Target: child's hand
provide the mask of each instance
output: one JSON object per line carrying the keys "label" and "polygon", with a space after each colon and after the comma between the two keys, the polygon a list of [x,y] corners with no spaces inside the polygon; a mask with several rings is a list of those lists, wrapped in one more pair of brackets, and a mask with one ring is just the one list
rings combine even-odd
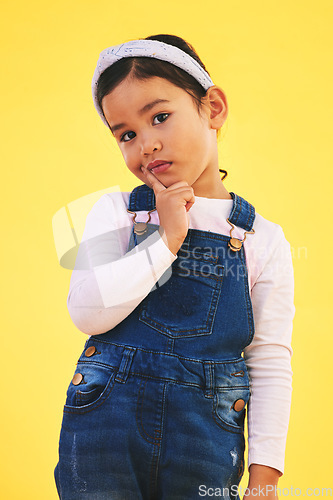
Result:
{"label": "child's hand", "polygon": [[187,213],[194,203],[195,199],[193,188],[184,181],[177,182],[168,187],[166,187],[158,180],[156,176],[143,166],[141,169],[147,180],[147,184],[150,184],[154,191],[156,202],[156,207],[162,229],[160,233],[165,242],[169,248],[175,255],[181,246],[187,234],[189,226],[189,217]]}

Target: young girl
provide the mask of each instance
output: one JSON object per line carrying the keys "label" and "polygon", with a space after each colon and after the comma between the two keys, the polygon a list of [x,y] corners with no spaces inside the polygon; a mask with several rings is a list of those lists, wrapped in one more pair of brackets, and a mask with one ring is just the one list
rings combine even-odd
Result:
{"label": "young girl", "polygon": [[114,192],[102,196],[89,213],[70,285],[68,307],[72,320],[81,331],[89,335],[68,389],[59,443],[59,461],[54,471],[59,497],[64,500],[188,500],[204,497],[239,498],[238,486],[244,471],[244,417],[248,406],[248,453],[249,481],[247,497],[262,495],[275,499],[278,479],[284,472],[284,457],[291,398],[291,333],[294,314],[293,293],[293,274],[290,247],[280,226],[263,218],[243,197],[227,190],[221,181],[218,157],[217,133],[227,119],[228,107],[224,91],[214,84],[194,49],[182,39],[171,35],[157,35],[106,49],[100,55],[93,79],[93,96],[97,111],[114,136],[128,168],[141,182],[132,192]]}

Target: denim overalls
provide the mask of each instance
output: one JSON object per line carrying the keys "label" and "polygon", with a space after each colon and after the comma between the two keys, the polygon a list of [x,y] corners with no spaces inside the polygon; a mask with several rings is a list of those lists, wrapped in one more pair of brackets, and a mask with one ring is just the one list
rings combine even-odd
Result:
{"label": "denim overalls", "polygon": [[[214,495],[226,498],[239,498],[237,489],[244,470],[244,417],[250,394],[248,371],[241,353],[251,342],[254,334],[254,321],[243,245],[237,252],[229,246],[231,237],[208,231],[189,229],[177,258],[142,302],[123,321],[110,331],[89,338],[78,361],[74,376],[68,388],[59,443],[59,461],[54,471],[59,497],[63,500],[190,500]],[[233,207],[229,217],[231,223],[247,231],[251,231],[255,217],[254,207],[235,193],[230,193],[233,199]],[[130,192],[129,211],[152,210],[155,206],[154,191],[142,184]],[[142,235],[131,234],[128,251],[160,227],[149,223],[148,231]]]}

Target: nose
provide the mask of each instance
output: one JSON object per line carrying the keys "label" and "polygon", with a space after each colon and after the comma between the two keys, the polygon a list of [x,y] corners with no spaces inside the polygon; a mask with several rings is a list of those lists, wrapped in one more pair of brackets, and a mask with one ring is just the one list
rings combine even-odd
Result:
{"label": "nose", "polygon": [[144,156],[148,156],[152,154],[152,153],[156,151],[160,151],[162,149],[162,145],[159,139],[151,134],[148,135],[142,138],[141,143],[141,154]]}

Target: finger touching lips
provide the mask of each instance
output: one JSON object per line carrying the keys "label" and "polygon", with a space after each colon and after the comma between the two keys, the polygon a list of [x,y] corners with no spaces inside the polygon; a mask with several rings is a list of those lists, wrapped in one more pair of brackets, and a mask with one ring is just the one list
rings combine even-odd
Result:
{"label": "finger touching lips", "polygon": [[152,185],[154,189],[162,188],[165,189],[165,188],[164,184],[160,182],[160,181],[153,173],[143,166],[140,166],[141,170]]}

